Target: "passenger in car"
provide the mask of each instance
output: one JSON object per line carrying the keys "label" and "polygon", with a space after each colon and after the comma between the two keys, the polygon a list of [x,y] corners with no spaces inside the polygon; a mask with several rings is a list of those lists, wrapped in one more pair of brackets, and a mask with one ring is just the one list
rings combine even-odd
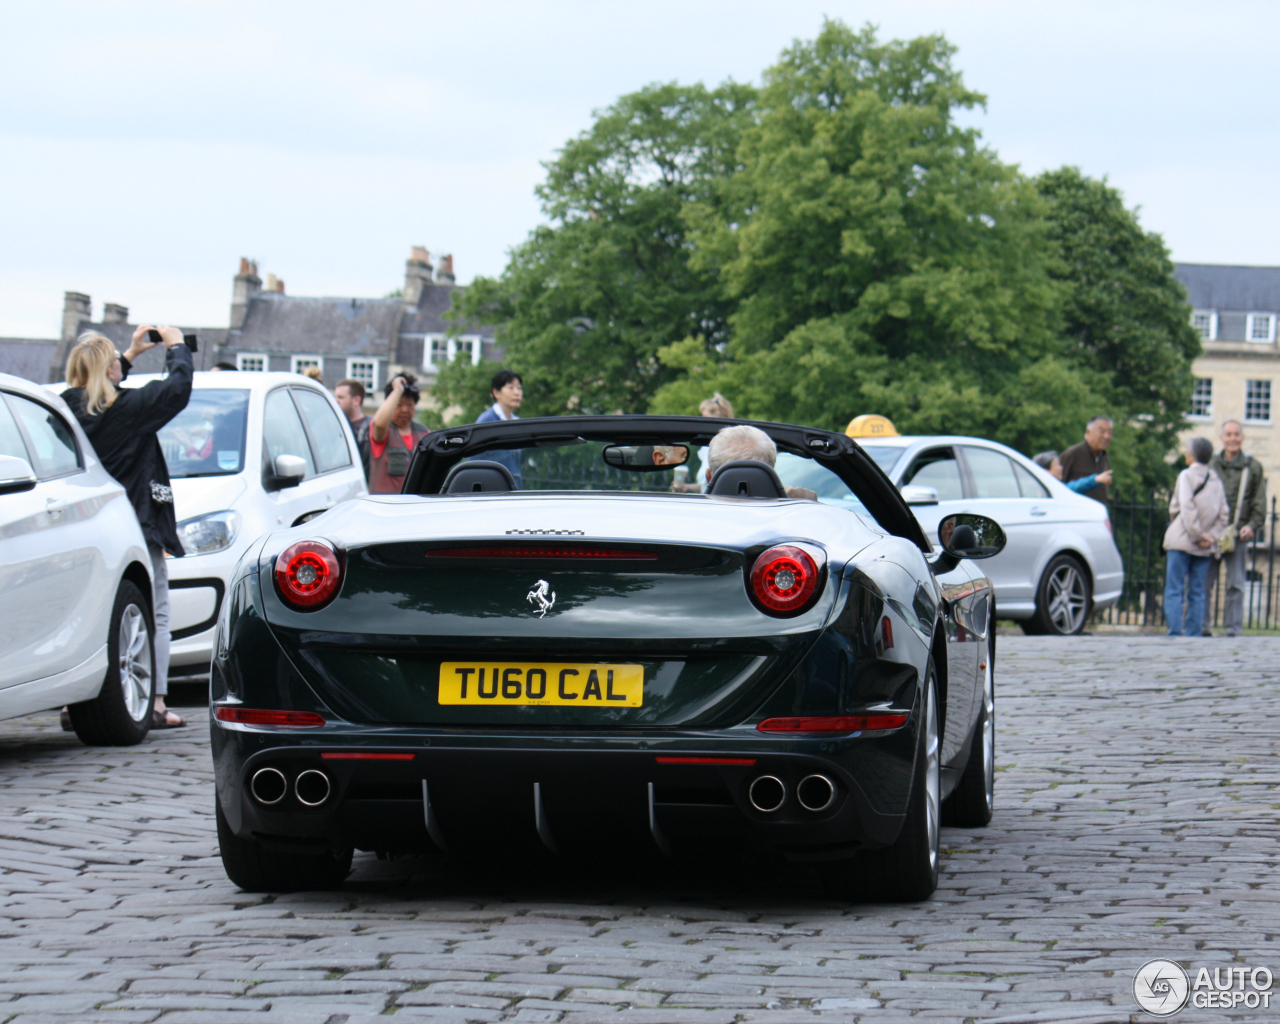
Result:
{"label": "passenger in car", "polygon": [[[719,468],[726,463],[737,461],[755,461],[763,463],[772,468],[776,467],[777,453],[776,444],[761,429],[748,425],[739,425],[722,429],[712,439],[707,460],[706,481],[709,482]],[[792,498],[817,501],[817,493],[811,489],[799,487],[786,487],[787,497]]]}

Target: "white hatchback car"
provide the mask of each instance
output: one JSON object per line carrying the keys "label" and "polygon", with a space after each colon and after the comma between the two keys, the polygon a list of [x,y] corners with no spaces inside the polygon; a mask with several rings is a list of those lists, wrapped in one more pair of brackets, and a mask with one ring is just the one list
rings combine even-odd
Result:
{"label": "white hatchback car", "polygon": [[[330,394],[312,379],[291,372],[195,372],[192,396],[186,409],[158,432],[172,484],[179,533],[186,555],[168,562],[170,582],[171,675],[208,670],[214,627],[233,569],[246,547],[266,534],[310,520],[343,501],[367,493],[358,447],[341,411]],[[153,376],[130,376],[122,386],[141,386]]]}
{"label": "white hatchback car", "polygon": [[1012,449],[992,441],[962,436],[880,436],[855,438],[900,489],[930,540],[935,539],[941,518],[958,511],[985,515],[999,522],[1008,536],[1005,551],[983,563],[984,572],[994,581],[1000,618],[1018,620],[1025,632],[1064,635],[1081,633],[1092,610],[1110,607],[1119,600],[1124,584],[1124,567],[1113,539],[1107,506],[1076,493]]}
{"label": "white hatchback car", "polygon": [[146,543],[124,488],[106,472],[66,403],[40,386],[0,373],[0,718],[12,718],[67,704],[78,736],[88,744],[127,745],[139,743],[149,731],[154,697],[151,569]]}

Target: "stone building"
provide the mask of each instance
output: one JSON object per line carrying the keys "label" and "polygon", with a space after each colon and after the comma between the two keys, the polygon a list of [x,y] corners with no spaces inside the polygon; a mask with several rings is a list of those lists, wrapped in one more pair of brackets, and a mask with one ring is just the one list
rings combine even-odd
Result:
{"label": "stone building", "polygon": [[[255,261],[243,258],[233,281],[228,327],[182,327],[183,333],[195,333],[200,341],[195,360],[197,370],[208,370],[219,362],[233,363],[240,371],[302,371],[317,366],[330,388],[343,378],[361,379],[372,393],[398,372],[416,373],[427,397],[440,364],[461,352],[475,363],[500,357],[491,328],[470,325],[451,338],[445,316],[457,289],[451,256],[443,256],[435,267],[426,248],[412,247],[399,296],[383,298],[334,297],[312,298],[286,295],[284,282],[269,273],[264,284]],[[0,339],[0,370],[43,382],[63,380],[67,355],[80,333],[95,330],[110,338],[122,352],[127,347],[136,325],[129,322],[129,308],[113,302],[106,302],[101,320],[92,319],[90,295],[78,292],[66,292],[59,339]],[[140,357],[135,372],[158,372],[163,366],[163,352],[154,349]]]}
{"label": "stone building", "polygon": [[1220,448],[1219,433],[1223,422],[1232,418],[1242,423],[1245,435],[1245,451],[1259,459],[1267,472],[1269,494],[1275,494],[1280,486],[1280,439],[1276,427],[1276,402],[1280,400],[1280,346],[1277,342],[1277,324],[1280,319],[1280,267],[1237,266],[1175,263],[1175,274],[1186,288],[1193,308],[1192,323],[1201,336],[1204,352],[1192,363],[1195,379],[1190,420],[1194,426],[1184,436],[1199,435],[1210,439]]}

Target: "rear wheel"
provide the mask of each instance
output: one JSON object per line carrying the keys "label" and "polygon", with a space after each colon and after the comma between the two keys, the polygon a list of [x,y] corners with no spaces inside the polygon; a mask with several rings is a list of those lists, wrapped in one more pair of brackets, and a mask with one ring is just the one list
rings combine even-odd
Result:
{"label": "rear wheel", "polygon": [[941,810],[940,787],[940,741],[936,683],[931,665],[922,693],[925,704],[922,710],[915,768],[905,821],[896,841],[890,847],[861,854],[852,861],[838,862],[823,866],[823,879],[828,895],[837,899],[866,899],[890,902],[913,902],[927,899],[936,889],[939,869]]}
{"label": "rear wheel", "polygon": [[943,820],[946,825],[964,827],[985,827],[992,820],[994,807],[994,752],[995,732],[994,651],[988,654],[983,687],[983,706],[975,731],[967,763],[959,784],[943,804]]}
{"label": "rear wheel", "polygon": [[341,884],[350,872],[353,854],[350,848],[318,854],[285,853],[268,847],[256,840],[240,838],[233,833],[215,797],[216,823],[222,863],[230,880],[244,891],[282,893],[332,889]]}
{"label": "rear wheel", "polygon": [[1091,587],[1087,570],[1074,555],[1061,554],[1054,557],[1046,567],[1037,590],[1035,614],[1024,627],[1025,632],[1052,635],[1076,635],[1082,632],[1092,605]]}
{"label": "rear wheel", "polygon": [[121,583],[113,608],[108,634],[108,668],[98,697],[68,706],[68,713],[77,736],[87,745],[136,745],[145,738],[150,728],[154,700],[153,641],[147,603],[137,585],[127,580]]}

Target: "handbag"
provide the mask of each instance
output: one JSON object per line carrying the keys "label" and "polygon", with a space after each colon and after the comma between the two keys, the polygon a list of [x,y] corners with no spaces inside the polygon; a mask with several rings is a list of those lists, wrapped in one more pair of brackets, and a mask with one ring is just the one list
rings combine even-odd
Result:
{"label": "handbag", "polygon": [[[1170,550],[1169,545],[1169,539],[1175,524],[1182,511],[1181,506],[1178,512],[1173,516],[1162,540],[1162,550],[1166,552]],[[1209,477],[1207,474],[1205,479],[1193,492],[1191,498],[1192,502],[1205,487],[1209,481]]]}
{"label": "handbag", "polygon": [[1235,551],[1239,520],[1246,491],[1249,474],[1249,468],[1247,464],[1243,471],[1237,495],[1235,510],[1231,524],[1218,543],[1218,550],[1221,555],[1228,555]]}

